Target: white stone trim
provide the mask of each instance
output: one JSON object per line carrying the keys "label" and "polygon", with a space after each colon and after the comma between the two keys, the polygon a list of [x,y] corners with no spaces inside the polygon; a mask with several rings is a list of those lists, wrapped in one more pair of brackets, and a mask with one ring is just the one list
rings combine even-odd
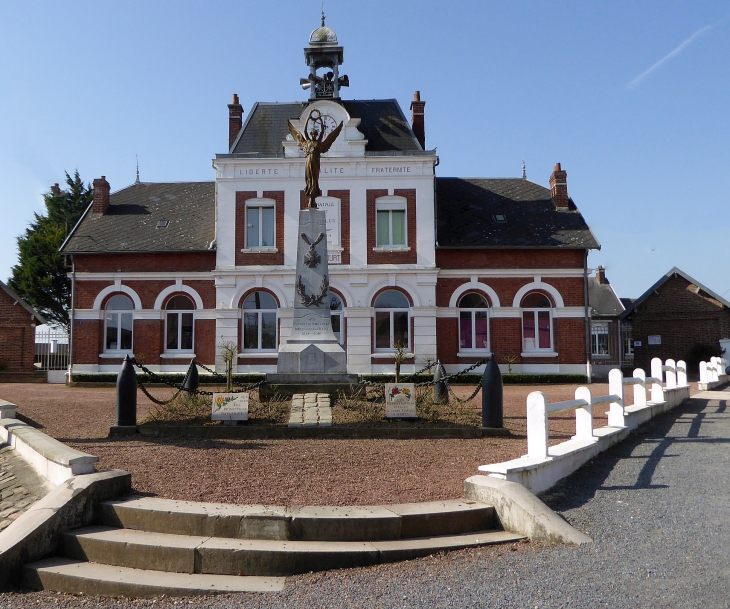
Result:
{"label": "white stone trim", "polygon": [[457,308],[459,298],[468,291],[481,291],[488,295],[491,302],[490,309],[497,308],[501,306],[499,298],[495,290],[486,284],[476,281],[472,280],[459,286],[452,294],[449,303],[449,307],[453,308]]}
{"label": "white stone trim", "polygon": [[125,272],[120,271],[114,272],[76,272],[76,281],[114,281],[118,279],[123,280],[179,280],[213,280],[213,270],[209,271],[194,271],[186,272],[182,271],[136,272],[131,271]]}
{"label": "white stone trim", "polygon": [[584,274],[583,268],[569,269],[556,269],[552,268],[544,269],[505,269],[484,268],[480,269],[441,269],[437,272],[440,278],[471,278],[475,277],[490,278],[499,278],[528,277],[532,278],[536,276],[551,278],[583,278]]}
{"label": "white stone trim", "polygon": [[372,284],[366,295],[366,303],[370,304],[374,302],[375,296],[382,288],[400,289],[408,294],[413,302],[413,305],[409,308],[422,307],[418,292],[413,286],[408,283],[403,281],[399,277],[392,285],[387,277]]}
{"label": "white stone trim", "polygon": [[76,309],[74,312],[74,321],[87,320],[103,320],[103,311],[99,310],[83,309]]}
{"label": "white stone trim", "polygon": [[522,298],[530,291],[543,291],[549,293],[553,298],[555,302],[555,308],[564,308],[564,302],[562,297],[557,289],[551,285],[542,281],[540,277],[535,277],[534,281],[521,287],[514,297],[512,307],[519,309]]}
{"label": "white stone trim", "polygon": [[114,293],[123,293],[127,295],[133,300],[134,310],[141,310],[142,308],[141,300],[135,291],[128,286],[122,284],[120,279],[116,279],[114,284],[103,289],[98,293],[93,305],[93,309],[98,310],[102,310],[102,303],[107,296]]}
{"label": "white stone trim", "polygon": [[191,296],[195,304],[195,310],[203,309],[204,307],[202,299],[196,290],[189,286],[183,284],[181,279],[178,278],[174,284],[163,289],[158,295],[155,301],[153,309],[162,310],[164,300],[171,294],[181,292]]}
{"label": "white stone trim", "polygon": [[584,307],[564,307],[561,309],[553,309],[553,318],[585,318],[585,311]]}
{"label": "white stone trim", "polygon": [[258,281],[259,278],[255,277],[238,288],[229,302],[229,308],[235,310],[241,308],[237,305],[245,292],[252,290],[265,288],[274,294],[279,302],[279,308],[287,308],[292,306],[279,286],[269,281]]}

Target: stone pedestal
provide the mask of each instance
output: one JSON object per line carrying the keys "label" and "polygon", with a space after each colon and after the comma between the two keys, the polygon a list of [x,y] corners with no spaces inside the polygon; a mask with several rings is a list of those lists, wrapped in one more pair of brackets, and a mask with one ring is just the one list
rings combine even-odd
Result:
{"label": "stone pedestal", "polygon": [[331,320],[326,232],[326,215],[324,210],[307,209],[299,212],[299,222],[293,327],[290,337],[279,347],[277,373],[267,375],[268,384],[279,386],[279,392],[286,394],[314,391],[325,392],[320,386],[324,384],[334,391],[339,385],[350,394],[358,380],[357,375],[347,375],[346,353],[332,331]]}

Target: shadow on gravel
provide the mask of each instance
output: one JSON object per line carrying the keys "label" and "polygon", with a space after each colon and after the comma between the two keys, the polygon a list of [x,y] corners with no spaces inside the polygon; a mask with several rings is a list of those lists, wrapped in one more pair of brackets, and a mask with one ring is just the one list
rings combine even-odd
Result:
{"label": "shadow on gravel", "polygon": [[46,429],[43,425],[32,419],[19,413],[16,413],[16,418],[20,421],[36,429]]}
{"label": "shadow on gravel", "polygon": [[93,445],[106,444],[123,446],[128,443],[137,446],[141,444],[167,446],[174,446],[204,450],[211,449],[224,449],[253,450],[266,448],[270,445],[264,441],[241,439],[235,440],[177,437],[155,437],[138,434],[131,436],[112,438],[107,437],[91,438],[57,438],[59,442],[77,445]]}
{"label": "shadow on gravel", "polygon": [[[710,424],[713,412],[706,412],[709,400],[701,399],[693,399],[671,411],[639,427],[623,441],[597,456],[575,472],[557,483],[554,487],[538,495],[552,509],[559,512],[577,508],[588,502],[598,490],[651,489],[666,488],[666,485],[652,485],[652,478],[662,458],[673,457],[666,451],[674,444],[684,442],[730,443],[730,439],[707,438],[699,435],[702,424]],[[604,486],[605,482],[618,462],[623,459],[646,459],[645,463],[638,475],[635,484],[630,486]],[[672,427],[686,422],[690,422],[686,436],[668,435]],[[648,457],[641,455],[633,455],[634,450],[642,445],[655,445]],[[715,412],[723,412],[725,408],[724,402]],[[694,415],[691,421],[679,420],[689,416]]]}

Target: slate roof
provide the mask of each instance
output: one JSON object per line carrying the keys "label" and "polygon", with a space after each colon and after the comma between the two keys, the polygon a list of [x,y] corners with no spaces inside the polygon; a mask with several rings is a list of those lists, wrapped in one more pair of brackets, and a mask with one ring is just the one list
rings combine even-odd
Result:
{"label": "slate roof", "polygon": [[588,277],[588,284],[589,304],[592,315],[599,316],[619,316],[624,310],[624,306],[609,283],[600,284],[595,277]]}
{"label": "slate roof", "polygon": [[[600,249],[600,245],[590,230],[584,219],[571,200],[569,210],[558,211],[552,201],[549,189],[522,178],[488,179],[436,178],[437,214],[437,248],[539,248]],[[504,223],[497,220],[500,215],[505,217]]]}
{"label": "slate roof", "polygon": [[707,296],[717,301],[723,306],[730,309],[730,301],[724,298],[708,288],[678,268],[673,267],[644,293],[638,298],[632,301],[631,306],[625,309],[621,316],[623,318],[628,316],[649,297],[665,283],[676,275],[680,276],[690,283],[694,285]]}
{"label": "slate roof", "polygon": [[[423,151],[399,105],[395,99],[388,100],[356,100],[340,102],[352,118],[362,119],[358,129],[362,132],[367,140],[366,153],[376,154],[405,152],[418,153]],[[237,139],[232,146],[230,154],[284,155],[282,143],[288,134],[287,120],[299,118],[303,110],[308,104],[303,102],[283,103],[271,103],[257,102],[249,112]]]}
{"label": "slate roof", "polygon": [[38,320],[40,324],[47,324],[46,320],[30,305],[16,293],[8,286],[4,282],[0,281],[0,289],[1,289],[8,294],[8,296],[23,307],[24,309]]}
{"label": "slate roof", "polygon": [[[135,184],[110,195],[110,205],[103,215],[92,215],[90,206],[61,248],[63,254],[84,253],[96,253],[194,251],[208,250],[215,237],[215,182],[184,182],[180,183],[145,183]],[[169,221],[169,226],[162,228],[156,227],[160,221]]]}

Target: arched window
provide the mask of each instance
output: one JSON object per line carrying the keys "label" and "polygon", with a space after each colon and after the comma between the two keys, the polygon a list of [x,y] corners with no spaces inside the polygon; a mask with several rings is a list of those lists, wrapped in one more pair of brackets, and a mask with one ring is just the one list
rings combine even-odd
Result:
{"label": "arched window", "polygon": [[194,341],[194,316],[193,311],[195,307],[193,302],[188,296],[180,295],[176,295],[169,300],[166,306],[166,334],[165,343],[167,351],[188,351],[192,352]]}
{"label": "arched window", "polygon": [[459,344],[460,350],[488,350],[489,346],[488,323],[488,309],[489,305],[485,297],[477,293],[469,293],[461,297],[458,305],[459,309]]}
{"label": "arched window", "polygon": [[250,294],[245,300],[243,304],[243,351],[276,351],[277,345],[277,302],[269,293],[262,291],[257,291]]}
{"label": "arched window", "polygon": [[124,295],[119,294],[112,297],[106,304],[105,310],[106,314],[105,323],[105,351],[131,351],[133,347],[133,316],[132,312],[134,307],[131,299]]}
{"label": "arched window", "polygon": [[523,351],[549,351],[553,350],[552,313],[552,305],[550,299],[544,294],[540,292],[530,292],[523,297],[521,302],[523,337]]}
{"label": "arched window", "polygon": [[330,291],[330,299],[331,321],[333,332],[337,338],[338,342],[342,345],[344,344],[344,330],[343,307],[341,299],[337,295]]}
{"label": "arched window", "polygon": [[392,350],[396,345],[400,345],[408,349],[410,345],[409,340],[409,302],[404,294],[396,290],[386,290],[377,297],[374,304],[375,312],[375,350]]}

